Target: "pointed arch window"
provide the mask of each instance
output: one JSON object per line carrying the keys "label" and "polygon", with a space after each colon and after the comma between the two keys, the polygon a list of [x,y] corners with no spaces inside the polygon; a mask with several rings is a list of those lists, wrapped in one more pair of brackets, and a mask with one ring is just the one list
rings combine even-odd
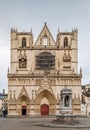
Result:
{"label": "pointed arch window", "polygon": [[64,48],[68,46],[68,38],[66,36],[64,39]]}
{"label": "pointed arch window", "polygon": [[47,46],[48,42],[47,35],[45,35],[43,39],[43,42],[44,46]]}
{"label": "pointed arch window", "polygon": [[22,39],[22,46],[23,48],[26,47],[26,38],[24,36]]}
{"label": "pointed arch window", "polygon": [[21,58],[23,59],[19,59],[19,68],[26,68],[27,66],[27,59]]}

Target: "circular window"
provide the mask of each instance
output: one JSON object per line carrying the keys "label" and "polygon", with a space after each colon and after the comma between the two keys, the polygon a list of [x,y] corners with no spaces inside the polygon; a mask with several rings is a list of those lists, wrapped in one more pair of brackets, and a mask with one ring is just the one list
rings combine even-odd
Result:
{"label": "circular window", "polygon": [[36,56],[36,69],[53,69],[55,65],[55,56],[53,55],[49,52],[44,52],[40,53],[40,54]]}

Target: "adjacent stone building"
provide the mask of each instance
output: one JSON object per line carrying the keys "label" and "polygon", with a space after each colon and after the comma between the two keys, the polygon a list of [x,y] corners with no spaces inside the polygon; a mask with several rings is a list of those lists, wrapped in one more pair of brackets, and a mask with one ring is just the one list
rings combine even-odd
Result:
{"label": "adjacent stone building", "polygon": [[3,89],[3,93],[0,93],[0,116],[4,114],[3,113],[5,110],[7,113],[8,109],[8,95],[9,94],[5,93],[5,89]]}
{"label": "adjacent stone building", "polygon": [[90,84],[85,84],[87,85],[83,85],[82,88],[82,102],[81,109],[82,115],[87,116],[89,116],[90,118]]}
{"label": "adjacent stone building", "polygon": [[[72,103],[73,113],[81,114],[81,87],[82,69],[78,74],[78,31],[79,30],[75,29],[70,32],[58,32],[57,36],[55,41],[49,29],[45,22],[45,24],[40,33],[37,39],[34,44],[34,39],[32,31],[30,32],[19,32],[15,29],[11,29],[11,49],[10,68],[8,71],[8,98],[9,102],[8,109],[8,115],[52,115],[59,114],[60,112],[61,92],[65,87],[69,90],[71,90],[72,96]],[[69,100],[69,96],[67,95],[63,98],[66,104]],[[64,108],[65,107],[69,107],[70,106],[65,104]]]}

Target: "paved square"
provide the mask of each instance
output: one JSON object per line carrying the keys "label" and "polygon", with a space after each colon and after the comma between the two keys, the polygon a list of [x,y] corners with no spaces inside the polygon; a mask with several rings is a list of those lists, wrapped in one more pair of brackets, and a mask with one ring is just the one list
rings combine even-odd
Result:
{"label": "paved square", "polygon": [[[25,118],[5,118],[1,117],[0,120],[0,130],[80,130],[78,129],[85,130],[90,130],[90,118],[83,118],[79,119],[81,123],[80,125],[82,126],[84,121],[85,125],[83,126],[87,125],[87,128],[82,128],[84,127],[80,128],[64,128],[66,127],[62,128],[58,127],[57,129],[57,124],[54,125],[54,127],[52,126],[54,124],[52,123],[51,123],[53,119],[56,119],[54,118],[49,118],[51,117],[47,118],[44,118],[40,117],[42,118],[38,117],[40,118],[35,117]],[[51,125],[49,126],[44,126],[44,125],[45,124],[53,124]],[[43,124],[43,125],[40,126],[36,125],[39,123]]]}

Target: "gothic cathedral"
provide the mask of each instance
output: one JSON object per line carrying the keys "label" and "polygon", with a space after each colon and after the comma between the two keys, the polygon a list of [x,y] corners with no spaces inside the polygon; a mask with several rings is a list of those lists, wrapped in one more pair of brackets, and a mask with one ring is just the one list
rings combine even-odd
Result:
{"label": "gothic cathedral", "polygon": [[32,31],[30,32],[19,32],[15,29],[11,29],[11,47],[10,51],[11,53],[10,64],[10,68],[8,71],[8,98],[9,102],[8,109],[8,115],[53,115],[58,114],[60,113],[60,109],[61,99],[62,101],[61,92],[66,89],[66,96],[62,99],[66,101],[65,102],[63,107],[66,108],[70,105],[66,103],[68,102],[70,97],[67,95],[67,91],[70,90],[71,93],[72,91],[72,96],[70,101],[72,102],[72,107],[73,113],[80,114],[81,112],[81,84],[82,72],[81,68],[79,73],[78,70],[78,31],[79,30],[75,29],[70,32],[60,32],[58,29],[58,33],[55,41],[46,23],[45,24],[40,33],[37,39],[34,44],[34,40]]}

